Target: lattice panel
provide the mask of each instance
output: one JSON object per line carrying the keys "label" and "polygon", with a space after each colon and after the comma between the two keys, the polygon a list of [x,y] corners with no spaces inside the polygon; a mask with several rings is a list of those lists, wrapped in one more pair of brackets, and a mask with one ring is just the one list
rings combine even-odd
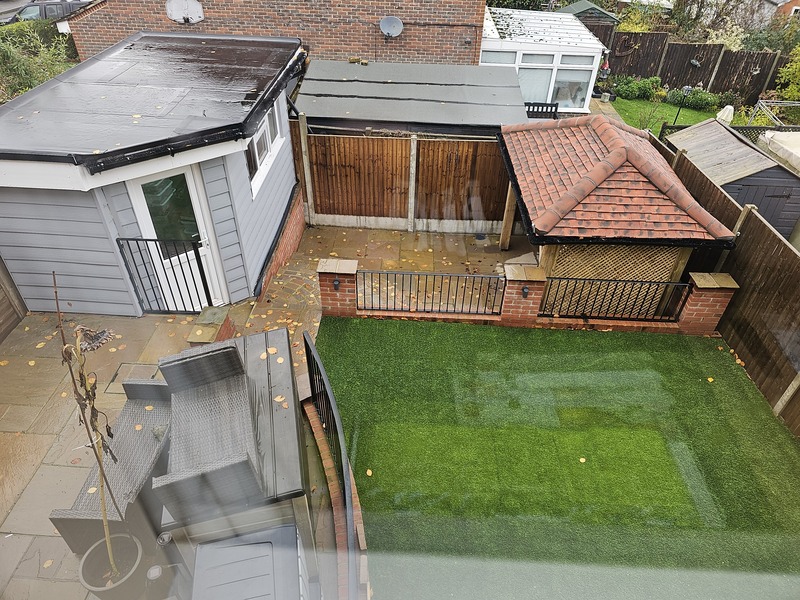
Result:
{"label": "lattice panel", "polygon": [[549,276],[556,277],[586,278],[616,280],[670,281],[681,251],[679,247],[662,246],[618,245],[565,245],[559,247],[554,267]]}

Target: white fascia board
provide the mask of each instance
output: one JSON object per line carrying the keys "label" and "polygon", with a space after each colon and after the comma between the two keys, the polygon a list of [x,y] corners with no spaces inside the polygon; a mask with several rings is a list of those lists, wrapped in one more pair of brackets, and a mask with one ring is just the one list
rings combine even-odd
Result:
{"label": "white fascia board", "polygon": [[65,163],[41,161],[0,160],[0,187],[87,191],[109,185],[155,174],[172,169],[183,167],[246,150],[246,140],[242,139],[212,145],[177,153],[173,156],[168,155],[137,163],[111,169],[92,175],[88,171],[84,166]]}
{"label": "white fascia board", "polygon": [[538,41],[519,39],[492,39],[484,38],[480,49],[489,51],[496,50],[522,51],[532,53],[559,53],[575,55],[584,55],[599,56],[603,50],[593,45],[586,45],[576,41],[565,41],[561,43],[557,43],[548,41]]}

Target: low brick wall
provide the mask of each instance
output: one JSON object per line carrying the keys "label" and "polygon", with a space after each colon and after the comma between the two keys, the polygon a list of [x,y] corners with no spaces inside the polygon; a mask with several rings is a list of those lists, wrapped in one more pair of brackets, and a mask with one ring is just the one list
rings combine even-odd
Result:
{"label": "low brick wall", "polygon": [[543,298],[547,279],[540,267],[516,265],[506,265],[506,286],[500,316],[384,311],[361,311],[357,310],[356,282],[357,260],[324,259],[319,261],[318,272],[321,304],[323,315],[342,317],[362,317],[464,322],[528,328],[575,329],[610,331],[634,331],[660,333],[676,333],[700,336],[715,336],[718,323],[738,285],[726,274],[691,273],[692,288],[677,322],[657,322],[584,318],[542,317],[538,313]]}
{"label": "low brick wall", "polygon": [[303,209],[303,196],[298,185],[292,200],[292,205],[287,219],[279,235],[279,241],[274,251],[264,275],[262,282],[262,289],[258,300],[262,299],[271,280],[299,247],[306,225]]}

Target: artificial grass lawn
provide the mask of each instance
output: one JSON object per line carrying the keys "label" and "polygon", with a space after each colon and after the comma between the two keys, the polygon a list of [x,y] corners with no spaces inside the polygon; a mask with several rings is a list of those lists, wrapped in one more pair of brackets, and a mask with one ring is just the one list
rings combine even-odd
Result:
{"label": "artificial grass lawn", "polygon": [[772,415],[766,402],[720,340],[672,335],[512,329],[458,324],[324,318],[316,341],[340,407],[365,518],[366,537],[371,551],[448,554],[498,558],[793,573],[800,572],[800,445]]}
{"label": "artificial grass lawn", "polygon": [[[660,103],[655,112],[651,115],[653,103],[646,100],[629,100],[618,98],[613,102],[613,106],[627,124],[637,128],[648,128],[658,134],[664,121],[672,125],[678,111],[678,107],[664,102]],[[684,106],[680,112],[676,125],[692,125],[716,116],[718,110],[700,111],[688,108]],[[645,124],[642,119],[648,119]]]}

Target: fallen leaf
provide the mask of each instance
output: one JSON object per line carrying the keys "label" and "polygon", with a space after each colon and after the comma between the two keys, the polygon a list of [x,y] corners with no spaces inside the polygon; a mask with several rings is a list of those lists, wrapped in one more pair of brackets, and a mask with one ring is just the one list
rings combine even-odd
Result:
{"label": "fallen leaf", "polygon": [[119,350],[123,350],[127,347],[126,344],[121,344],[117,347],[118,349]]}
{"label": "fallen leaf", "polygon": [[267,351],[270,355],[273,355],[277,353],[277,348],[273,347],[269,347],[268,346]]}
{"label": "fallen leaf", "polygon": [[170,332],[168,335],[168,337],[173,337],[175,336],[175,332]]}
{"label": "fallen leaf", "polygon": [[24,331],[29,331],[30,328],[27,326],[25,326],[24,329]]}
{"label": "fallen leaf", "polygon": [[288,402],[283,401],[282,406],[284,409],[288,409]]}
{"label": "fallen leaf", "polygon": [[197,331],[196,329],[195,335],[199,336],[202,335],[203,331],[202,329],[198,329]]}
{"label": "fallen leaf", "polygon": [[184,320],[180,322],[181,325],[185,325],[189,322],[186,320]]}
{"label": "fallen leaf", "polygon": [[87,493],[92,494],[94,494],[97,490],[97,488],[95,487],[91,487],[87,489]]}
{"label": "fallen leaf", "polygon": [[31,366],[33,366],[37,363],[33,360],[29,360],[31,361],[28,361],[28,365]]}
{"label": "fallen leaf", "polygon": [[331,252],[329,255],[332,257],[338,257],[338,254],[335,252]]}
{"label": "fallen leaf", "polygon": [[586,458],[584,457],[580,457],[579,461],[582,463],[585,463],[586,462]]}
{"label": "fallen leaf", "polygon": [[195,318],[191,316],[187,316],[186,319],[188,322],[192,322],[194,319]]}
{"label": "fallen leaf", "polygon": [[285,396],[281,395],[279,395],[274,398],[275,403],[276,402],[279,403],[285,401]]}
{"label": "fallen leaf", "polygon": [[35,346],[37,350],[38,349],[43,348],[46,344],[45,342],[40,342]]}
{"label": "fallen leaf", "polygon": [[61,395],[62,398],[66,398],[68,396],[67,392],[62,392]]}
{"label": "fallen leaf", "polygon": [[154,408],[154,406],[152,405],[147,405],[145,408],[146,411],[152,411]]}
{"label": "fallen leaf", "polygon": [[722,346],[717,346],[717,349],[721,351],[724,349]]}
{"label": "fallen leaf", "polygon": [[45,561],[42,566],[45,569],[47,569],[52,566],[54,561],[51,559],[49,559]]}
{"label": "fallen leaf", "polygon": [[80,463],[82,459],[77,457],[75,458],[73,458],[70,462],[71,464],[76,465]]}
{"label": "fallen leaf", "polygon": [[110,347],[109,350],[109,352],[113,353],[117,351],[117,348],[113,347]]}
{"label": "fallen leaf", "polygon": [[166,322],[170,323],[174,322],[174,318],[171,318],[166,320],[168,321]]}
{"label": "fallen leaf", "polygon": [[712,377],[708,377],[707,380],[710,384],[711,383],[714,381],[714,378]]}
{"label": "fallen leaf", "polygon": [[735,353],[734,349],[730,349],[729,352],[730,354],[734,354]]}
{"label": "fallen leaf", "polygon": [[54,336],[52,335],[48,335],[44,338],[48,341],[52,340]]}
{"label": "fallen leaf", "polygon": [[247,322],[245,325],[245,328],[249,328],[252,327],[252,323],[251,322]]}
{"label": "fallen leaf", "polygon": [[134,426],[134,430],[137,431],[138,431],[142,430],[143,426],[141,424],[137,424]]}
{"label": "fallen leaf", "polygon": [[8,360],[3,360],[1,361],[0,362],[0,366],[6,366],[10,363],[9,362]]}
{"label": "fallen leaf", "polygon": [[366,471],[366,475],[369,477],[371,477],[373,475],[373,471],[371,469],[367,469]]}
{"label": "fallen leaf", "polygon": [[317,487],[314,485],[312,485],[310,492],[313,493],[316,491]]}
{"label": "fallen leaf", "polygon": [[284,358],[282,357],[278,357],[276,360],[276,361],[278,364],[282,364],[284,362]]}
{"label": "fallen leaf", "polygon": [[123,336],[119,334],[115,334],[114,338],[115,337],[117,339],[122,339]]}
{"label": "fallen leaf", "polygon": [[299,364],[295,362],[294,364],[293,362],[293,366],[295,367],[299,367]]}
{"label": "fallen leaf", "polygon": [[267,354],[268,353],[264,352],[260,354],[260,359],[265,360],[267,358]]}

